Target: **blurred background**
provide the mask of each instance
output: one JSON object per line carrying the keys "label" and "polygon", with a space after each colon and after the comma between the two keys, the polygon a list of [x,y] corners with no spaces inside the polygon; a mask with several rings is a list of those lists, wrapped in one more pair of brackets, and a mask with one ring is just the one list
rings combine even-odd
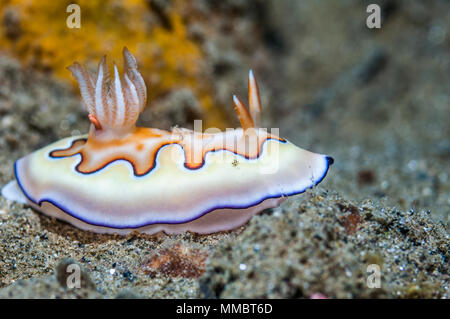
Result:
{"label": "blurred background", "polygon": [[[322,186],[352,200],[373,199],[404,210],[427,209],[437,219],[448,223],[450,207],[450,96],[450,43],[449,38],[450,2],[442,0],[425,1],[403,0],[367,1],[355,0],[333,1],[267,0],[187,0],[48,1],[3,0],[0,8],[0,185],[13,178],[12,164],[15,160],[29,152],[65,136],[86,133],[89,125],[86,112],[81,105],[77,86],[66,67],[76,60],[94,70],[101,57],[107,53],[109,66],[115,60],[121,70],[123,46],[127,46],[136,57],[148,88],[150,103],[138,122],[143,125],[167,129],[175,125],[192,127],[194,119],[204,119],[204,127],[239,127],[232,105],[232,93],[246,100],[248,70],[253,68],[259,83],[263,105],[263,127],[280,127],[280,134],[300,147],[333,156],[336,161]],[[381,29],[369,29],[366,25],[367,7],[372,2],[381,6]],[[65,9],[74,2],[80,6],[80,28],[69,28],[65,20],[72,14]]]}

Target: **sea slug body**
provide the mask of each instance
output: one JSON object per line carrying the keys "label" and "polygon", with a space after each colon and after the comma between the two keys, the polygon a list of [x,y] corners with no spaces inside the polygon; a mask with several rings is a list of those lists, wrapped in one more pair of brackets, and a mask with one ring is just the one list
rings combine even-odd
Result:
{"label": "sea slug body", "polygon": [[104,56],[99,64],[97,73],[94,77],[82,66],[76,62],[68,68],[78,81],[82,99],[92,124],[88,134],[65,138],[32,153],[16,161],[14,169],[16,179],[2,188],[2,195],[9,199],[28,204],[38,211],[69,223],[81,229],[101,233],[116,233],[124,235],[134,231],[152,234],[162,231],[169,234],[189,231],[204,234],[233,229],[244,224],[255,214],[267,208],[277,207],[287,196],[301,193],[322,181],[333,161],[331,157],[310,152],[297,147],[288,141],[261,128],[261,105],[257,83],[251,70],[249,76],[249,109],[234,95],[233,100],[242,128],[217,132],[199,132],[182,128],[174,128],[170,131],[134,126],[146,103],[147,94],[145,82],[138,70],[136,61],[130,52],[124,47],[124,73],[122,80],[114,64],[114,79],[110,77]]}

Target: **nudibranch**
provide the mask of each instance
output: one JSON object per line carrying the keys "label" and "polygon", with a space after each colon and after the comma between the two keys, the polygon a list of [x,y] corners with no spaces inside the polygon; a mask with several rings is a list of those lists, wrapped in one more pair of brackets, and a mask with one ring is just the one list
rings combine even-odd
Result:
{"label": "nudibranch", "polygon": [[105,56],[101,59],[95,76],[77,62],[68,68],[78,82],[83,103],[89,113],[91,124],[89,134],[65,138],[17,160],[14,165],[15,179],[2,189],[2,195],[9,199],[24,203],[47,215],[67,222],[81,229],[101,233],[127,234],[133,231],[152,234],[162,231],[169,234],[189,231],[204,234],[233,229],[244,224],[255,214],[265,209],[276,207],[288,196],[301,193],[322,181],[333,161],[331,157],[306,151],[261,127],[261,104],[258,86],[251,70],[248,79],[249,109],[234,95],[233,100],[242,128],[211,132],[174,127],[169,131],[153,128],[136,127],[136,122],[146,103],[147,93],[145,84],[132,54],[124,47],[124,70],[122,78],[114,64],[114,77],[110,78]]}

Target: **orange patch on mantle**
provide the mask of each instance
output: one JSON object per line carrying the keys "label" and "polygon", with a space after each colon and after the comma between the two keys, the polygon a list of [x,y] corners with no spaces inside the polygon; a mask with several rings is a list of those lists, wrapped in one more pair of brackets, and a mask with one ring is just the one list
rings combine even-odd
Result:
{"label": "orange patch on mantle", "polygon": [[[98,138],[95,133],[91,133],[87,139],[74,140],[69,148],[53,150],[49,155],[54,158],[63,158],[80,154],[82,158],[76,169],[80,172],[86,174],[95,172],[105,167],[116,160],[125,160],[132,164],[135,174],[139,176],[145,175],[155,166],[155,162],[158,151],[164,146],[172,144],[178,144],[184,149],[185,166],[190,169],[197,169],[203,166],[206,154],[211,151],[226,150],[250,159],[258,158],[264,142],[269,139],[284,140],[278,137],[267,134],[261,137],[254,132],[247,132],[240,138],[224,145],[223,140],[210,143],[212,135],[187,131],[173,132],[148,128],[136,128],[131,134],[119,139],[106,139]],[[155,139],[153,144],[145,143]]]}

